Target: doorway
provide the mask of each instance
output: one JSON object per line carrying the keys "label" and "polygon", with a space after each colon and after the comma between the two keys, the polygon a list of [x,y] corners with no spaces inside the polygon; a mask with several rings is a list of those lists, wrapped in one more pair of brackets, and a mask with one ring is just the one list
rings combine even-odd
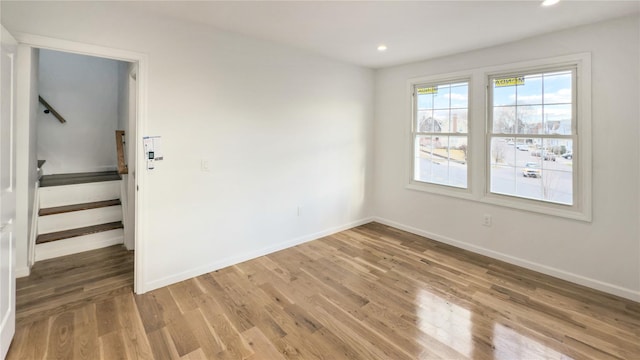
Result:
{"label": "doorway", "polygon": [[[136,135],[144,132],[146,101],[146,86],[147,60],[146,55],[127,51],[44,37],[25,34],[21,34],[17,40],[21,45],[34,49],[52,50],[67,53],[91,56],[106,59],[123,61],[131,64],[127,71],[127,80],[126,84],[128,105],[125,110],[129,120],[125,130],[129,133],[126,140],[127,148],[126,155],[129,165],[129,173],[122,183],[122,189],[127,198],[127,209],[124,213],[123,220],[125,227],[124,241],[127,248],[135,248],[134,259],[134,293],[144,293],[144,269],[143,265],[144,245],[143,219],[138,214],[139,204],[142,204],[143,192],[144,172],[138,172],[140,161],[142,141]],[[34,244],[30,240],[30,245]]]}

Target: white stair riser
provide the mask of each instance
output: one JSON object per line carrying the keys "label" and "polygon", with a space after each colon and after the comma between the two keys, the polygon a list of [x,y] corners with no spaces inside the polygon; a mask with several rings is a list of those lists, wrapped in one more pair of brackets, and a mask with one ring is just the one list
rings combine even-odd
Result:
{"label": "white stair riser", "polygon": [[124,234],[122,229],[115,229],[107,231],[66,239],[36,245],[35,252],[36,261],[48,259],[101,248],[118,244],[123,244]]}
{"label": "white stair riser", "polygon": [[122,205],[98,208],[44,216],[40,216],[38,220],[38,234],[42,234],[72,229],[89,226],[114,222],[118,221],[122,221]]}
{"label": "white stair riser", "polygon": [[116,199],[120,198],[121,179],[116,181],[100,182],[71,185],[44,187],[39,188],[40,208],[45,208],[78,204],[93,202]]}

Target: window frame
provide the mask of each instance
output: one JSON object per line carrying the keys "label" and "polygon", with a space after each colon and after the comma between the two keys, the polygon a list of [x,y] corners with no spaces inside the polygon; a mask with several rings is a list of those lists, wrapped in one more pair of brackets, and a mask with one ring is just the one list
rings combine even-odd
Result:
{"label": "window frame", "polygon": [[[486,183],[486,190],[487,194],[511,197],[541,202],[545,204],[556,204],[567,208],[571,208],[577,203],[577,193],[575,190],[578,185],[578,180],[572,169],[572,204],[565,204],[555,201],[531,198],[514,194],[497,193],[491,191],[491,155],[492,142],[493,138],[510,137],[529,138],[542,140],[551,139],[563,139],[572,141],[572,147],[579,147],[577,103],[578,98],[577,83],[577,65],[554,67],[553,66],[524,71],[512,71],[504,73],[493,74],[487,76],[487,101],[486,136],[487,152],[485,156],[488,160],[488,165]],[[539,134],[498,133],[493,131],[494,125],[494,107],[493,102],[494,98],[492,88],[493,80],[499,78],[510,78],[557,72],[567,72],[570,71],[572,77],[571,88],[572,92],[571,101],[571,109],[572,113],[571,122],[571,133],[567,135],[539,133]],[[577,151],[572,158],[572,165],[574,158],[578,164],[580,155]],[[516,112],[519,105],[515,104]],[[544,161],[541,156],[542,165]],[[533,106],[528,104],[523,106]]]}
{"label": "window frame", "polygon": [[[592,141],[591,118],[591,53],[579,53],[569,55],[480,67],[452,73],[411,78],[407,80],[407,98],[409,104],[406,117],[410,122],[406,132],[406,149],[404,153],[410,157],[405,159],[406,189],[458,198],[491,205],[564,218],[588,222],[592,222]],[[490,80],[492,76],[501,76],[505,74],[518,74],[544,71],[559,68],[575,67],[573,115],[575,126],[573,150],[576,155],[573,159],[573,205],[568,205],[500,194],[490,192],[490,145],[489,96]],[[442,185],[414,181],[414,128],[416,112],[414,94],[415,85],[468,81],[469,85],[468,108],[467,151],[467,172],[468,180],[466,189]]]}
{"label": "window frame", "polygon": [[[472,198],[471,155],[471,132],[473,127],[471,110],[472,106],[472,101],[471,97],[472,89],[472,77],[470,72],[458,72],[447,74],[415,78],[408,81],[411,103],[410,107],[411,111],[410,138],[410,151],[409,176],[406,188],[416,190],[446,195],[471,199]],[[415,139],[423,133],[417,131],[417,112],[418,114],[416,87],[431,87],[443,85],[451,85],[461,83],[467,83],[467,132],[462,135],[467,138],[467,157],[466,161],[467,171],[467,187],[461,187],[452,185],[421,181],[415,179]],[[456,133],[447,132],[447,133],[442,132],[442,136],[456,136]]]}

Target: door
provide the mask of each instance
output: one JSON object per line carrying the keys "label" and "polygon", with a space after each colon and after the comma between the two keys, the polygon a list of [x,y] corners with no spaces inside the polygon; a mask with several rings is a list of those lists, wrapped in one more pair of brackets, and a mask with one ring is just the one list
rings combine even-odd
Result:
{"label": "door", "polygon": [[16,210],[15,185],[15,153],[14,148],[15,126],[15,70],[16,42],[4,27],[1,27],[0,74],[0,342],[0,358],[5,358],[15,331],[15,243],[13,226]]}

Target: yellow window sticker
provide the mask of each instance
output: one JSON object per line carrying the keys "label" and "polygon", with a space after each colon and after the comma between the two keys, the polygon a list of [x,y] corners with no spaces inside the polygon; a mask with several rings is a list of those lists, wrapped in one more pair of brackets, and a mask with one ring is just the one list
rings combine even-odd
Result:
{"label": "yellow window sticker", "polygon": [[436,87],[424,87],[422,88],[417,88],[417,93],[418,95],[433,94],[437,94],[438,92],[438,88]]}
{"label": "yellow window sticker", "polygon": [[496,79],[494,81],[495,87],[500,87],[517,86],[524,85],[525,83],[525,78],[523,77],[510,77],[512,78],[508,78]]}

